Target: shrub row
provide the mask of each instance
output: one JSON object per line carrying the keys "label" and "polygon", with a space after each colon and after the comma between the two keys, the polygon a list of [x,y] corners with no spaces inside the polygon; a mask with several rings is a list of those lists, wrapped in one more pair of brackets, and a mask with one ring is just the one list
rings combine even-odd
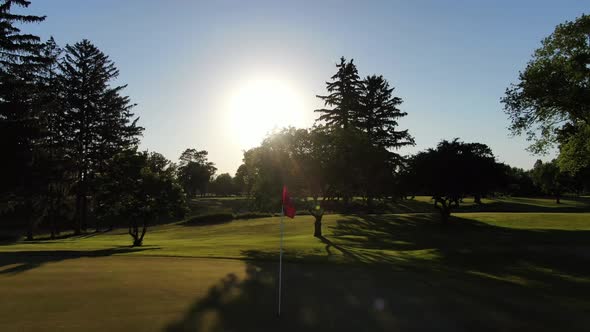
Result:
{"label": "shrub row", "polygon": [[219,212],[213,213],[202,214],[195,216],[189,218],[184,224],[191,225],[202,225],[219,223],[228,222],[234,220],[252,219],[261,218],[273,217],[273,214],[269,213],[255,212],[250,212],[234,214],[227,212]]}

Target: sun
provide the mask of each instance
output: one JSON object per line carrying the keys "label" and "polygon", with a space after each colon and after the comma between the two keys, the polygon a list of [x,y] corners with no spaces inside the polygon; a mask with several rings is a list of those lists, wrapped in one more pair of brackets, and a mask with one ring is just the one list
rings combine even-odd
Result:
{"label": "sun", "polygon": [[292,86],[286,80],[270,79],[255,79],[242,82],[229,98],[228,111],[230,128],[233,138],[240,147],[246,149],[259,145],[266,135],[276,129],[289,126],[301,127],[303,116],[302,98]]}

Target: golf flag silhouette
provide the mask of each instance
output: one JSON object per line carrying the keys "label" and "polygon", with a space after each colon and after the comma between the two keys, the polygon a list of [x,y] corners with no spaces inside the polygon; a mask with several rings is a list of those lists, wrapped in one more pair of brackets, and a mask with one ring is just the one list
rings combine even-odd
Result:
{"label": "golf flag silhouette", "polygon": [[287,186],[283,186],[282,200],[283,210],[284,215],[290,218],[294,218],[296,211],[290,196],[288,192]]}
{"label": "golf flag silhouette", "polygon": [[284,231],[283,224],[283,220],[285,215],[290,218],[294,218],[296,211],[287,188],[284,184],[282,195],[282,212],[280,222],[280,237],[279,266],[278,289],[278,309],[277,314],[280,318],[281,310],[281,300],[282,278],[282,266],[283,244],[283,235]]}

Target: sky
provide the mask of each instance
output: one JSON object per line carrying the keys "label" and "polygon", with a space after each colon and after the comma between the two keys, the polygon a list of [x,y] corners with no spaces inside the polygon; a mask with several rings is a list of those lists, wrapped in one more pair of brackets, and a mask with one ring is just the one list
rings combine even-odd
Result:
{"label": "sky", "polygon": [[487,143],[500,161],[522,168],[530,168],[538,157],[525,151],[528,144],[523,137],[511,137],[508,128],[509,122],[500,100],[509,84],[515,82],[541,40],[552,32],[557,24],[589,12],[586,1],[253,1],[45,0],[34,0],[26,13],[48,16],[45,22],[26,26],[23,30],[47,38],[52,35],[61,46],[85,39],[90,40],[113,60],[121,72],[116,84],[129,84],[125,91],[137,105],[135,111],[145,129],[140,148],[159,152],[175,162],[186,147],[207,150],[219,173],[228,172],[233,175],[240,164],[244,150],[259,144],[268,132],[281,126],[310,127],[318,115],[312,111],[323,106],[316,94],[325,94],[325,83],[336,71],[335,65],[340,57],[353,58],[361,76],[381,74],[395,87],[395,94],[405,100],[400,108],[409,115],[400,120],[400,128],[409,130],[416,140],[416,146],[398,151],[403,154],[410,154],[436,145],[440,140],[458,137],[464,141]]}

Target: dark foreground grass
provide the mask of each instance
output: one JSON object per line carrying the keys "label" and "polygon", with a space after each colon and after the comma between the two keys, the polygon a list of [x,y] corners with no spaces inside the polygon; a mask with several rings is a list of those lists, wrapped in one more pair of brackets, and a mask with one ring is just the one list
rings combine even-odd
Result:
{"label": "dark foreground grass", "polygon": [[[0,246],[0,331],[64,330],[69,331],[392,331],[400,330],[477,331],[585,331],[590,324],[590,213],[460,213],[445,227],[439,225],[436,214],[404,214],[380,216],[326,216],[323,239],[312,238],[312,218],[300,217],[286,223],[283,317],[275,318],[278,230],[277,218],[246,220],[207,226],[162,225],[149,233],[144,248],[129,248],[127,235],[116,232],[87,237]],[[217,259],[150,257],[145,255],[158,256],[229,257],[238,259]]]}

